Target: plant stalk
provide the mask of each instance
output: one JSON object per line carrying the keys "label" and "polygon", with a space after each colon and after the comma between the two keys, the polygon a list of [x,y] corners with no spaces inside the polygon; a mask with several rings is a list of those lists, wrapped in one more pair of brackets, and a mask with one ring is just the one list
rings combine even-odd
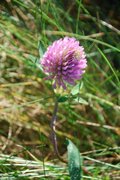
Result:
{"label": "plant stalk", "polygon": [[67,161],[62,158],[59,152],[58,147],[57,138],[55,130],[56,132],[56,123],[57,119],[58,105],[58,100],[56,97],[55,104],[53,114],[50,126],[51,126],[51,134],[52,142],[54,149],[54,151],[59,160],[65,163],[67,163]]}

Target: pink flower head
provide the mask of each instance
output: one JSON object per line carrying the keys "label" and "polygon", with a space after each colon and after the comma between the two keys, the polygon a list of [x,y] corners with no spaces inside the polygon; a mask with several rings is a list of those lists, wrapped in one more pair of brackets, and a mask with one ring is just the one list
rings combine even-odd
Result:
{"label": "pink flower head", "polygon": [[86,65],[87,67],[87,62],[85,56],[84,48],[83,47],[79,45],[79,40],[78,42],[75,38],[65,37],[65,38],[54,41],[53,44],[48,47],[47,50],[43,56],[41,62],[44,72],[48,75],[47,79],[53,79],[54,81],[53,87],[56,88],[57,86],[60,87],[60,86],[66,89],[66,81],[68,84],[75,85],[76,80],[77,80],[81,79],[82,75],[85,71]]}

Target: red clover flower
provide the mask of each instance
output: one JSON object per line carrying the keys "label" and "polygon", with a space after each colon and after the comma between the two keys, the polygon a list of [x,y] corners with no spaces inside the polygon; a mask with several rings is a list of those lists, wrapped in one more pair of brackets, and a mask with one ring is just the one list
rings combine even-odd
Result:
{"label": "red clover flower", "polygon": [[53,87],[56,88],[61,86],[62,87],[65,89],[66,89],[66,83],[73,85],[75,85],[76,80],[82,79],[81,78],[82,76],[85,71],[87,64],[86,56],[83,47],[79,45],[79,40],[78,42],[75,38],[65,37],[62,40],[62,38],[53,42],[53,44],[48,47],[47,50],[43,56],[41,62],[44,72],[48,75],[47,79],[53,79],[54,81]]}

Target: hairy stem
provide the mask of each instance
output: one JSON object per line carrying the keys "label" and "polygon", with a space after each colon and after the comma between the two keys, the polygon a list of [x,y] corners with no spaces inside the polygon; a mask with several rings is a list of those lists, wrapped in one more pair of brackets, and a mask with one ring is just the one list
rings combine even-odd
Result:
{"label": "hairy stem", "polygon": [[52,118],[51,123],[51,134],[53,146],[54,147],[54,151],[59,160],[65,163],[67,163],[67,161],[63,159],[60,155],[58,148],[57,140],[56,131],[55,133],[56,127],[57,116],[58,108],[58,99],[56,98],[54,109]]}

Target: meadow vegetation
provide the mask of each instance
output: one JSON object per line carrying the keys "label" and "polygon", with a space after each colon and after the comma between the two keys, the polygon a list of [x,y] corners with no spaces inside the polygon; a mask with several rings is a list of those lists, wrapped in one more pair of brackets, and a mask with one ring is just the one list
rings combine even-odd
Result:
{"label": "meadow vegetation", "polygon": [[[112,7],[110,3],[106,3],[100,4],[95,1],[84,0],[86,1],[72,0],[69,1],[57,0],[2,0],[0,2],[0,128],[0,180],[9,179],[70,179],[68,171],[67,165],[63,163],[55,156],[52,144],[50,138],[50,122],[52,117],[54,106],[54,96],[51,81],[44,80],[45,75],[43,72],[39,61],[46,49],[53,41],[65,36],[75,37],[85,49],[87,56],[88,66],[83,78],[75,87],[71,87],[61,94],[61,102],[59,103],[58,116],[56,131],[59,151],[63,158],[67,160],[67,151],[66,138],[70,139],[78,148],[81,154],[82,160],[82,166],[87,169],[88,173],[83,172],[83,179],[101,180],[120,179],[120,61],[119,57],[120,49],[120,41],[119,20],[118,11],[120,11],[119,0]],[[71,99],[71,93],[75,98]]]}

